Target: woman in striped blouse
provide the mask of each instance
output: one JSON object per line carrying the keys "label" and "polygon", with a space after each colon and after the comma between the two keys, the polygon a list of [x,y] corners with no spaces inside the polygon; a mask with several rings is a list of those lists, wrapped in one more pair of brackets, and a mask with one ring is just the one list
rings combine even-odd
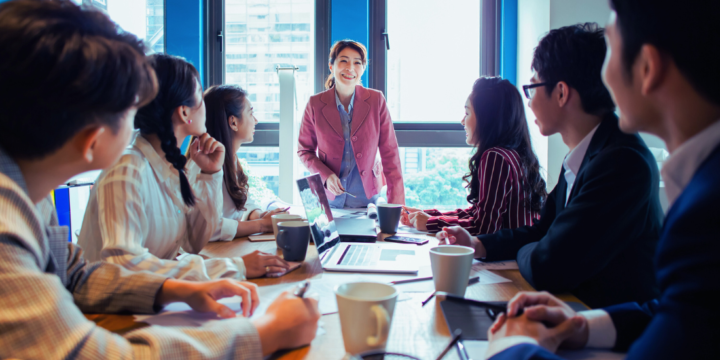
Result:
{"label": "woman in striped blouse", "polygon": [[437,232],[446,226],[461,226],[474,235],[493,233],[504,228],[515,228],[532,224],[533,220],[538,218],[541,207],[546,197],[545,182],[540,175],[539,162],[532,148],[522,98],[519,92],[509,81],[496,77],[482,77],[476,81],[465,105],[465,116],[461,122],[465,128],[467,144],[475,146],[475,152],[469,162],[470,173],[464,177],[470,191],[467,199],[471,206],[467,208],[448,212],[441,212],[435,209],[425,210],[406,207],[407,213],[403,213],[402,222],[423,231]]}
{"label": "woman in striped blouse", "polygon": [[[182,58],[157,53],[150,57],[158,82],[159,91],[155,99],[137,111],[134,124],[138,131],[130,146],[115,165],[101,173],[91,193],[78,242],[90,261],[102,260],[120,265],[132,271],[148,271],[179,279],[202,281],[220,278],[240,279],[262,276],[268,271],[281,272],[289,267],[284,260],[273,256],[271,265],[256,253],[240,257],[205,259],[198,254],[221,224],[223,198],[222,194],[223,162],[225,158],[225,146],[206,133],[206,112],[199,74],[193,66]],[[177,140],[191,135],[198,137],[190,145],[190,162],[180,151]],[[187,254],[177,257],[181,248]]]}

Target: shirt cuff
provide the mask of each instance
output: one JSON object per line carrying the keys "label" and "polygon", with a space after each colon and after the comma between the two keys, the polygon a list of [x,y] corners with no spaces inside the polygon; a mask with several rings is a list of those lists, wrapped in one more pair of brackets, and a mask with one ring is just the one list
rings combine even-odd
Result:
{"label": "shirt cuff", "polygon": [[539,343],[533,338],[526,336],[519,336],[515,336],[505,337],[495,341],[490,342],[486,351],[485,358],[489,359],[493,356],[507,349],[520,344],[528,344],[539,345]]}
{"label": "shirt cuff", "polygon": [[227,218],[222,218],[221,222],[221,226],[220,235],[215,241],[232,241],[235,237],[237,233],[237,230],[239,222],[235,220]]}
{"label": "shirt cuff", "polygon": [[217,172],[212,174],[208,174],[201,172],[199,172],[196,179],[199,180],[210,181],[219,180],[217,181],[222,181],[223,174],[223,170],[221,168],[221,170]]}
{"label": "shirt cuff", "polygon": [[240,257],[233,257],[235,258],[230,258],[233,263],[237,267],[238,271],[238,280],[245,280],[247,279],[246,274],[246,268],[244,264],[244,260]]}
{"label": "shirt cuff", "polygon": [[610,316],[606,311],[599,309],[579,312],[578,314],[586,318],[588,325],[589,334],[586,346],[590,348],[609,349],[613,348],[615,344],[617,336],[617,332],[613,322]]}

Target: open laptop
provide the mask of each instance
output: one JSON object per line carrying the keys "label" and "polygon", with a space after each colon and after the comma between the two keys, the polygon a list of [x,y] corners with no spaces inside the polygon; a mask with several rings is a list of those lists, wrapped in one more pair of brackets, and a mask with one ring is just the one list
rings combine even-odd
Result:
{"label": "open laptop", "polygon": [[324,269],[332,271],[365,272],[396,273],[418,273],[418,266],[415,247],[406,245],[379,243],[362,243],[340,242],[340,235],[337,229],[325,192],[320,175],[314,174],[307,177],[297,180],[298,187],[314,241]]}

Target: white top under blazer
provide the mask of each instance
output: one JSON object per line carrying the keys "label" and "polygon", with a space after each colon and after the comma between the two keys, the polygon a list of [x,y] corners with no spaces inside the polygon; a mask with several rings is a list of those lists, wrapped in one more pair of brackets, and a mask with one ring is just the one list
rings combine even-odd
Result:
{"label": "white top under blazer", "polygon": [[[190,159],[186,166],[186,173],[196,199],[195,205],[191,207],[185,205],[181,194],[178,171],[155,151],[151,144],[136,131],[135,138],[116,165],[102,172],[91,192],[78,243],[84,249],[86,258],[91,261],[102,260],[120,265],[132,271],[149,271],[174,278],[199,281],[221,278],[245,279],[245,267],[242,258],[221,258],[205,259],[198,254],[221,225],[222,193],[223,170],[211,175],[202,174],[198,166]],[[176,260],[180,248],[188,253]]]}

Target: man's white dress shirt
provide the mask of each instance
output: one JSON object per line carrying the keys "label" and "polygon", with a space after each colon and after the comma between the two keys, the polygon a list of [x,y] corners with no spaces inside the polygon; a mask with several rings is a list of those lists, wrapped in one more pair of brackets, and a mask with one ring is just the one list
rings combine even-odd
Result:
{"label": "man's white dress shirt", "polygon": [[599,126],[599,124],[591,130],[575,148],[568,153],[563,162],[563,166],[565,170],[564,176],[567,184],[566,199],[566,206],[576,178],[594,134]]}

